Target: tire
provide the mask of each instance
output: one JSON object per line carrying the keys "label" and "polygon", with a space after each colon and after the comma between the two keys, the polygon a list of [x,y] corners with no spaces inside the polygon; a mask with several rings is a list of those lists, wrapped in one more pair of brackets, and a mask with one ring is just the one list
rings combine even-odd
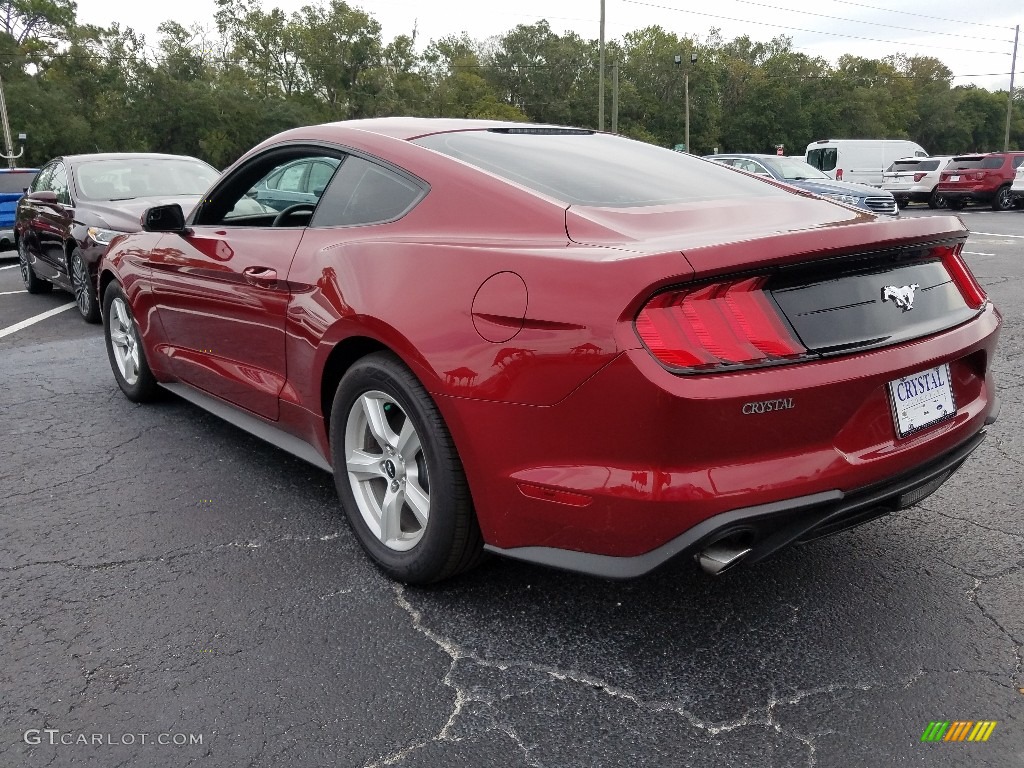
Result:
{"label": "tire", "polygon": [[134,402],[148,402],[157,398],[159,391],[157,383],[148,365],[137,324],[131,311],[130,305],[120,285],[112,281],[104,291],[103,318],[104,337],[109,361],[116,381],[128,399]]}
{"label": "tire", "polygon": [[896,199],[896,204],[899,209],[904,209],[908,206],[908,201],[903,199]]}
{"label": "tire", "polygon": [[958,200],[946,199],[946,203],[948,208],[954,210],[962,210],[964,207],[964,203],[962,200]]}
{"label": "tire", "polygon": [[29,294],[36,294],[49,293],[53,288],[53,284],[36,276],[33,268],[30,263],[28,253],[21,239],[19,238],[16,245],[19,261],[19,267],[23,283],[26,289]]}
{"label": "tire", "polygon": [[473,567],[483,558],[482,540],[461,461],[453,441],[434,402],[412,372],[393,353],[376,352],[357,361],[342,378],[334,398],[330,422],[331,453],[337,490],[348,521],[363,549],[381,570],[393,579],[409,584],[426,584],[447,579]]}
{"label": "tire", "polygon": [[997,192],[991,203],[992,209],[996,211],[1008,211],[1014,209],[1014,199],[1011,190],[1009,186],[1002,186]]}
{"label": "tire", "polygon": [[75,247],[72,252],[69,261],[69,273],[76,302],[80,313],[87,323],[100,323],[100,309],[95,287],[90,277],[88,268],[79,248]]}
{"label": "tire", "polygon": [[929,208],[934,209],[943,209],[948,208],[946,198],[934,189],[928,201]]}

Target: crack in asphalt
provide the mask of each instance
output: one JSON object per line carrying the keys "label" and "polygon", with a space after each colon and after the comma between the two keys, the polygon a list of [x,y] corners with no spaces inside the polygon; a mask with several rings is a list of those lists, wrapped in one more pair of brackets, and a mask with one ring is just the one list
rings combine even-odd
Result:
{"label": "crack in asphalt", "polygon": [[[711,736],[751,726],[768,727],[803,744],[807,748],[809,768],[817,766],[815,739],[836,732],[829,730],[812,734],[798,734],[785,729],[776,718],[776,708],[781,705],[795,705],[812,696],[830,695],[843,691],[863,691],[886,687],[879,683],[835,684],[797,691],[787,696],[769,698],[767,704],[749,709],[743,716],[735,720],[716,723],[702,719],[687,709],[666,701],[646,702],[634,693],[584,672],[528,662],[486,660],[466,650],[454,641],[434,631],[424,624],[422,612],[410,604],[403,585],[393,585],[397,605],[410,616],[414,629],[435,644],[451,658],[451,665],[442,679],[443,684],[456,692],[452,710],[444,726],[433,736],[409,745],[367,764],[363,768],[377,768],[399,764],[413,753],[433,743],[462,741],[451,732],[470,702],[491,703],[489,699],[474,695],[454,681],[453,675],[460,661],[500,671],[516,668],[537,672],[556,680],[585,686],[613,698],[628,701],[642,711],[650,713],[670,713],[679,716],[696,729]],[[506,734],[523,752],[527,763],[535,768],[545,768],[531,753],[537,745],[528,746],[509,723],[495,723],[482,732],[498,731]],[[536,686],[526,691],[527,696]]]}
{"label": "crack in asphalt", "polygon": [[995,616],[991,615],[978,598],[978,593],[985,581],[974,576],[974,586],[967,593],[968,601],[974,604],[983,616],[987,619],[1010,641],[1016,661],[1014,672],[1010,675],[1010,683],[1000,683],[1000,685],[1013,688],[1019,684],[1024,663],[1022,659],[1022,646],[1014,636]]}
{"label": "crack in asphalt", "polygon": [[280,543],[326,542],[335,540],[341,536],[340,530],[329,533],[300,536],[290,534],[266,540],[252,539],[234,541],[205,548],[174,553],[92,563],[79,563],[72,559],[35,561],[12,566],[0,567],[0,573],[11,573],[33,567],[58,566],[84,571],[98,571],[142,564],[171,562],[180,559],[211,554],[228,549],[257,549]]}
{"label": "crack in asphalt", "polygon": [[74,484],[108,466],[123,455],[124,448],[144,436],[149,430],[143,430],[122,442],[107,448],[107,456],[103,461],[91,469],[75,474],[70,478],[54,484],[21,493],[8,494],[5,499],[9,501],[33,497],[41,493],[48,492]]}
{"label": "crack in asphalt", "polygon": [[1005,535],[1015,538],[1024,539],[1024,534],[1017,533],[990,526],[988,526],[971,519],[939,511],[921,504],[917,504],[918,508],[927,512],[949,519],[970,524],[988,531]]}

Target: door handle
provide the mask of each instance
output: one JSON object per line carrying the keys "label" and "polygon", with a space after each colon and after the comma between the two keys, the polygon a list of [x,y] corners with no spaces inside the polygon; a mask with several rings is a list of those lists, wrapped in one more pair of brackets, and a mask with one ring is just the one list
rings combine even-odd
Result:
{"label": "door handle", "polygon": [[264,288],[275,287],[278,281],[277,271],[269,267],[253,266],[243,270],[243,274],[248,283]]}

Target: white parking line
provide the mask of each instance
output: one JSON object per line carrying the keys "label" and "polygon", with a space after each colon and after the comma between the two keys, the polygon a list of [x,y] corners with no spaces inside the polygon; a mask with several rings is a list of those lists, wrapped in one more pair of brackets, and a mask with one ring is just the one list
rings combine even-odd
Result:
{"label": "white parking line", "polygon": [[0,338],[10,335],[27,327],[56,315],[69,309],[77,306],[75,302],[71,302],[43,313],[29,318],[16,324],[0,330]]}
{"label": "white parking line", "polygon": [[14,264],[12,265],[11,265],[0,267],[0,271],[15,268],[21,265],[17,264]]}
{"label": "white parking line", "polygon": [[999,234],[995,233],[979,232],[975,231],[971,231],[971,235],[980,235],[996,237],[1003,237],[1017,239],[1024,239],[1024,235]]}
{"label": "white parking line", "polygon": [[966,255],[990,256],[995,256],[995,254],[978,252],[963,251],[962,253]]}

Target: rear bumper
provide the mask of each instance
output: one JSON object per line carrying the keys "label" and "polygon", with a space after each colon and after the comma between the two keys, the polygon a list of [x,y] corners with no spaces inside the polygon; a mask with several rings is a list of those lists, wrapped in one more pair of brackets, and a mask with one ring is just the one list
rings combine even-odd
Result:
{"label": "rear bumper", "polygon": [[916,202],[927,203],[931,198],[933,192],[929,189],[927,190],[889,190],[893,195],[896,200],[900,203]]}
{"label": "rear bumper", "polygon": [[946,189],[940,185],[937,191],[945,197],[947,201],[964,202],[988,203],[994,198],[998,189],[977,188],[971,189],[956,188]]}
{"label": "rear bumper", "polygon": [[[811,499],[828,505],[913,474],[968,443],[980,433],[996,409],[995,386],[990,369],[1000,325],[999,313],[990,305],[973,320],[932,337],[828,360],[712,376],[676,376],[664,370],[645,349],[625,351],[558,404],[542,407],[443,396],[437,399],[462,458],[484,539],[493,552],[603,574],[593,563],[634,561],[645,565],[626,567],[641,573],[719,530],[725,514],[751,510],[791,512]],[[887,383],[947,362],[950,366],[957,407],[956,417],[901,439],[895,433]],[[778,409],[743,409],[750,402],[787,403]]]}
{"label": "rear bumper", "polygon": [[751,564],[768,557],[786,546],[834,534],[918,503],[936,490],[961,466],[987,436],[982,430],[959,446],[921,467],[890,480],[847,493],[836,489],[806,496],[733,510],[711,517],[658,548],[638,556],[618,557],[545,547],[527,547],[504,549],[487,545],[489,551],[515,559],[612,579],[635,578],[648,573],[676,557],[699,553],[708,547],[726,540],[740,541],[747,552],[741,562]]}

